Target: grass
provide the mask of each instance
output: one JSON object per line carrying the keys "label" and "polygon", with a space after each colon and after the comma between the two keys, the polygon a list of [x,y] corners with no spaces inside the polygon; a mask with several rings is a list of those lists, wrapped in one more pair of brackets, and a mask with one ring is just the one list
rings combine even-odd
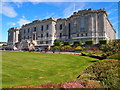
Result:
{"label": "grass", "polygon": [[76,77],[88,66],[92,63],[94,63],[91,61],[98,61],[98,59],[91,58],[89,57],[74,55],[58,54],[40,53],[21,52],[20,52],[4,52],[2,55],[2,86],[3,88],[19,86],[37,86],[41,84],[53,82],[51,83],[57,83],[57,84],[65,82],[70,81],[76,80]]}

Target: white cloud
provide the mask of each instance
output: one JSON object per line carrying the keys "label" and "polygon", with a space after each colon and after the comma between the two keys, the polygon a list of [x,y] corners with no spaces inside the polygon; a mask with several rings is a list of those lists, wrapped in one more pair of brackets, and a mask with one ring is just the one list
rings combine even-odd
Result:
{"label": "white cloud", "polygon": [[24,18],[20,18],[20,20],[16,23],[20,26],[21,26],[25,24],[30,23],[30,21]]}
{"label": "white cloud", "polygon": [[43,17],[46,19],[54,16],[56,14],[54,13],[48,13],[48,11],[46,17]]}
{"label": "white cloud", "polygon": [[113,23],[113,26],[118,25],[118,21],[117,21]]}
{"label": "white cloud", "polygon": [[7,3],[0,2],[0,14],[2,14],[9,17],[16,17],[17,15],[17,14],[13,7],[11,6]]}
{"label": "white cloud", "polygon": [[85,7],[86,4],[84,3],[77,3],[79,4],[75,3],[70,4],[67,8],[65,8],[63,12],[65,18],[66,17],[70,17],[68,16],[72,15],[72,13],[76,11],[81,10]]}
{"label": "white cloud", "polygon": [[16,25],[16,23],[10,22],[6,24],[8,25],[12,26],[11,27]]}
{"label": "white cloud", "polygon": [[119,2],[119,0],[4,0],[4,2],[25,2],[29,1],[34,2]]}
{"label": "white cloud", "polygon": [[112,14],[114,12],[118,11],[118,9],[112,9],[106,13],[109,15]]}

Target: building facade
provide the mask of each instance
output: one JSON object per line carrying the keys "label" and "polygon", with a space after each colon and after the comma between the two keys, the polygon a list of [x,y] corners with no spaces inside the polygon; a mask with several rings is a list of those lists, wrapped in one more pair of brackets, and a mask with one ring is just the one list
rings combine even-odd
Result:
{"label": "building facade", "polygon": [[[22,48],[27,48],[31,46],[51,46],[53,45],[55,41],[72,41],[70,42],[76,41],[78,40],[83,42],[83,43],[87,40],[94,40],[95,43],[98,43],[100,39],[101,40],[111,40],[116,38],[116,32],[113,27],[108,18],[108,16],[105,10],[105,9],[94,10],[90,9],[84,9],[86,10],[81,10],[77,12],[74,12],[70,17],[62,19],[61,18],[59,19],[51,18],[43,20],[36,20],[32,22],[22,26],[20,30],[18,30],[19,34],[20,37],[19,37],[10,38],[14,36],[8,36],[8,42],[9,44],[11,40],[15,41],[19,43],[19,47]],[[12,30],[9,30],[8,33],[12,33],[12,31]],[[17,29],[11,28],[15,30],[13,30],[14,32]],[[17,39],[19,38],[19,40]],[[12,42],[11,44],[13,44]]]}
{"label": "building facade", "polygon": [[10,48],[15,49],[17,49],[18,46],[17,45],[20,41],[20,29],[16,27],[12,27],[14,28],[10,28],[8,31],[8,40],[7,44]]}

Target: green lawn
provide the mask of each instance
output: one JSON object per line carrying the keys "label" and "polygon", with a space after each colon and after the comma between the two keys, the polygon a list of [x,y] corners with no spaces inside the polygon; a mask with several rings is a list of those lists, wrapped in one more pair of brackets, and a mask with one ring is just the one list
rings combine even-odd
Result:
{"label": "green lawn", "polygon": [[3,88],[7,87],[22,86],[36,86],[44,83],[48,83],[50,82],[59,84],[64,82],[76,80],[76,77],[88,66],[94,61],[98,61],[98,60],[93,58],[82,56],[75,55],[57,54],[39,53],[21,52],[5,52],[1,55],[3,56],[2,65],[2,86]]}

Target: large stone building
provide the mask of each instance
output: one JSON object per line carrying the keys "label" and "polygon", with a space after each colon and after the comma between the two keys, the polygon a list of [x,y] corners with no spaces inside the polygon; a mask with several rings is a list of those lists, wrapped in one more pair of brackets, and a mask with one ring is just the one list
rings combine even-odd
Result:
{"label": "large stone building", "polygon": [[108,18],[108,16],[105,10],[105,9],[94,10],[90,9],[84,9],[86,10],[81,10],[77,12],[74,12],[70,17],[62,19],[61,18],[59,19],[51,18],[43,20],[36,20],[32,22],[22,26],[21,29],[11,28],[8,32],[8,44],[11,45],[15,46],[15,42],[17,44],[17,48],[21,49],[26,48],[28,48],[34,46],[51,46],[53,45],[55,41],[70,41],[72,42],[78,40],[83,42],[83,43],[87,40],[94,40],[95,43],[98,43],[100,39],[101,40],[111,40],[116,38],[116,32],[113,27]]}

